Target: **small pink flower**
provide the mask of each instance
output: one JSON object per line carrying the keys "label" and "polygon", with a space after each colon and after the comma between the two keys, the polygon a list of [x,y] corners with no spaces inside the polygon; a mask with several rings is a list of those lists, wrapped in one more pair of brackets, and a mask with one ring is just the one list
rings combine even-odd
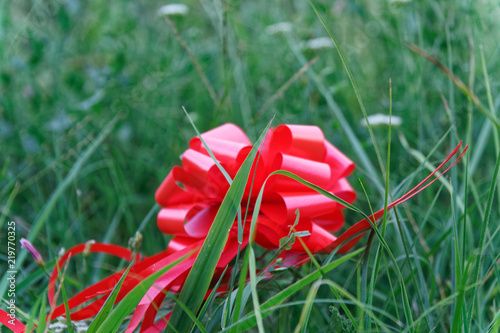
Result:
{"label": "small pink flower", "polygon": [[20,242],[22,247],[23,248],[27,249],[33,257],[34,260],[38,265],[43,266],[44,263],[43,260],[42,256],[40,254],[32,244],[31,242],[24,238],[21,238]]}

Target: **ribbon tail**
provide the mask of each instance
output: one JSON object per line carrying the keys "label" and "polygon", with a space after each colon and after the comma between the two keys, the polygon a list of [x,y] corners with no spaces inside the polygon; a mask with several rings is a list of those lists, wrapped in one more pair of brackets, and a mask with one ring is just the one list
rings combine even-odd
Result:
{"label": "ribbon tail", "polygon": [[16,333],[21,333],[25,332],[26,328],[24,324],[14,317],[13,319],[10,314],[4,310],[0,309],[0,323],[2,324],[13,332]]}
{"label": "ribbon tail", "polygon": [[[370,228],[373,222],[374,223],[384,215],[385,209],[381,209],[369,217],[372,223],[371,224],[366,218],[358,222],[352,226],[327,247],[320,252],[330,252],[342,245],[338,252],[340,253],[344,253],[350,250],[363,236],[366,230]],[[459,162],[468,148],[468,145],[464,149],[451,165],[428,183],[425,183],[434,175],[456,154],[462,143],[461,141],[460,143],[440,165],[428,176],[416,186],[401,197],[392,203],[387,207],[387,211],[408,200],[425,189],[437,180],[447,172],[455,165]]]}

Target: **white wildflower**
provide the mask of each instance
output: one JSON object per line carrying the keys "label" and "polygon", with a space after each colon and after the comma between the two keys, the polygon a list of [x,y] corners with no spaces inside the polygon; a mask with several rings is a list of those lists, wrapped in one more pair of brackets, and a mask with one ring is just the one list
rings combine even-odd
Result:
{"label": "white wildflower", "polygon": [[[381,114],[376,114],[368,116],[368,121],[371,127],[372,126],[376,126],[387,125],[391,124],[391,126],[400,126],[402,123],[402,118],[397,116],[392,116],[392,121],[390,116],[389,115]],[[360,122],[362,126],[367,127],[367,122],[365,118],[363,118]]]}
{"label": "white wildflower", "polygon": [[158,9],[158,13],[159,15],[168,16],[185,16],[189,12],[189,8],[186,5],[182,4],[170,4],[162,6]]}
{"label": "white wildflower", "polygon": [[[56,333],[68,331],[67,326],[66,319],[62,317],[58,317],[56,321],[50,323],[49,328],[51,331]],[[79,333],[83,333],[87,331],[89,327],[89,326],[88,322],[84,321],[74,321],[72,322],[73,330],[74,332]]]}
{"label": "white wildflower", "polygon": [[335,45],[334,44],[331,38],[327,37],[321,37],[319,38],[311,39],[306,42],[304,48],[306,49],[313,50],[317,50],[327,48],[331,48]]}
{"label": "white wildflower", "polygon": [[266,27],[266,33],[270,35],[274,35],[279,33],[283,33],[290,32],[292,29],[292,24],[289,22],[278,22],[280,23],[273,24]]}

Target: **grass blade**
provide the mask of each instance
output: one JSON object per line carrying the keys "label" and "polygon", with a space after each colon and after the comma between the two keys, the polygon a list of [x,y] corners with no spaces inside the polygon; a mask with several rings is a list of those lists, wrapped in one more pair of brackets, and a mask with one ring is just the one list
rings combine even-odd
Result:
{"label": "grass blade", "polygon": [[369,122],[368,116],[358,88],[353,76],[347,63],[342,51],[333,34],[324,20],[313,3],[312,0],[308,0],[311,6],[326,30],[330,36],[341,59],[341,61],[346,71],[355,94],[359,105],[367,124],[367,126],[375,151],[380,168],[385,177],[385,171],[383,163],[379,149],[376,140]]}
{"label": "grass blade", "polygon": [[313,302],[318,290],[322,283],[320,279],[314,283],[307,296],[306,299],[305,303],[300,316],[299,321],[294,331],[294,333],[298,333],[302,332],[302,329],[306,327],[307,323],[306,319],[309,315],[312,308]]}
{"label": "grass blade", "polygon": [[252,247],[249,245],[249,262],[250,282],[252,294],[252,297],[254,308],[255,317],[256,319],[259,332],[261,333],[265,332],[264,328],[262,315],[260,311],[260,305],[258,300],[257,287],[256,274],[256,270],[255,255]]}
{"label": "grass blade", "polygon": [[91,333],[96,332],[99,327],[109,315],[115,302],[121,287],[132,266],[134,265],[134,261],[132,261],[118,282],[113,289],[113,290],[106,300],[104,304],[86,331]]}
{"label": "grass blade", "polygon": [[[175,301],[177,305],[181,307],[182,309],[189,317],[195,325],[200,331],[202,333],[207,333],[207,332],[199,320],[193,312],[184,304],[179,301],[179,299],[172,295],[171,298]],[[171,325],[170,321],[166,324],[169,326]]]}
{"label": "grass blade", "polygon": [[[316,86],[319,91],[325,99],[329,107],[329,110],[339,123],[341,128],[345,133],[348,139],[366,172],[366,174],[373,182],[379,191],[383,194],[383,186],[378,178],[373,175],[377,174],[374,167],[371,162],[368,155],[363,146],[338,105],[334,100],[331,93],[316,73],[311,68],[307,71],[309,76]],[[302,64],[306,64],[307,60],[300,50],[296,43],[289,38],[288,43],[293,52],[297,58]]]}
{"label": "grass blade", "polygon": [[457,77],[442,63],[435,57],[426,52],[415,45],[406,43],[408,44],[405,44],[407,48],[426,59],[441,70],[459,89],[464,95],[472,101],[480,112],[485,116],[496,126],[500,129],[500,124],[494,115],[490,114],[487,110],[482,104],[476,94],[472,91]]}
{"label": "grass blade", "polygon": [[73,326],[71,320],[67,294],[66,295],[66,290],[64,284],[64,279],[68,265],[69,261],[68,262],[64,268],[64,272],[61,273],[59,266],[56,263],[56,266],[58,273],[60,281],[61,294],[62,294],[65,311],[66,317],[66,321],[67,329],[68,333],[72,333],[73,331]]}
{"label": "grass blade", "polygon": [[38,321],[37,332],[42,332],[45,330],[46,324],[46,309],[47,295],[45,292],[42,296],[42,301],[39,316]]}
{"label": "grass blade", "polygon": [[224,176],[227,182],[230,184],[232,183],[232,180],[230,176],[227,172],[222,166],[216,158],[211,150],[205,141],[195,125],[191,117],[187,111],[183,106],[182,108],[186,116],[190,122],[197,135],[208,153],[218,168]]}
{"label": "grass blade", "polygon": [[[244,258],[242,268],[241,268],[237,294],[234,307],[232,320],[235,322],[239,319],[242,302],[243,296],[244,287],[243,287],[245,283],[248,270],[249,258],[248,260],[249,252],[247,251]],[[234,333],[237,332],[236,329],[232,329],[230,333]]]}
{"label": "grass blade", "polygon": [[[492,179],[488,197],[487,204],[484,217],[482,224],[479,243],[478,246],[478,254],[476,257],[476,263],[473,274],[474,280],[474,286],[471,303],[469,307],[469,311],[468,316],[472,322],[472,315],[476,298],[477,290],[477,286],[481,285],[480,268],[483,262],[484,248],[484,242],[489,221],[492,209],[495,190],[498,178],[500,167],[500,153],[497,158],[495,168]],[[471,323],[468,325],[471,326]]]}
{"label": "grass blade", "polygon": [[[26,327],[25,331],[28,332],[32,332],[35,327],[35,320],[37,312],[38,312],[38,318],[39,322],[40,322],[46,318],[44,318],[45,314],[45,290],[41,297],[38,298],[31,309],[29,316],[27,319]],[[44,332],[38,328],[42,325],[38,324],[37,326],[36,332]],[[43,330],[45,327],[45,322],[43,322]],[[44,304],[41,306],[42,301]],[[42,315],[43,312],[43,317]]]}
{"label": "grass blade", "polygon": [[226,266],[226,267],[220,277],[216,284],[213,288],[212,291],[201,309],[197,319],[201,320],[205,314],[207,310],[208,306],[210,306],[215,298],[216,293],[224,277],[229,266]]}
{"label": "grass blade", "polygon": [[213,87],[196,58],[189,48],[184,40],[181,35],[173,21],[167,16],[165,16],[165,21],[169,24],[180,44],[190,59],[196,71],[200,77],[208,92],[210,97],[212,100],[217,110],[220,106],[220,102]]}

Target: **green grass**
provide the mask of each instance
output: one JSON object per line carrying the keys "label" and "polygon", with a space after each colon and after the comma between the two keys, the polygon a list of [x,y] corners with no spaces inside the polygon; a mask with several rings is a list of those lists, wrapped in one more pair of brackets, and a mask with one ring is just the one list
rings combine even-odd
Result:
{"label": "green grass", "polygon": [[[61,0],[42,1],[6,0],[0,6],[0,221],[0,295],[5,291],[7,221],[16,221],[17,238],[26,237],[35,244],[51,271],[60,250],[92,239],[123,245],[139,230],[143,233],[142,254],[152,255],[165,249],[170,237],[157,232],[154,192],[196,133],[182,110],[183,105],[201,133],[225,122],[236,122],[255,143],[268,122],[307,124],[320,126],[326,137],[357,164],[350,181],[359,195],[355,205],[367,215],[402,195],[440,163],[461,139],[471,147],[461,163],[446,177],[384,217],[378,235],[365,236],[355,256],[317,255],[320,267],[333,267],[323,274],[312,264],[275,273],[273,279],[264,279],[254,270],[273,255],[254,245],[235,262],[236,272],[227,271],[236,286],[231,296],[210,298],[199,314],[200,301],[190,304],[182,294],[166,298],[188,307],[206,332],[255,330],[311,332],[355,328],[361,332],[393,331],[424,332],[495,332],[500,325],[500,234],[497,183],[499,153],[498,120],[500,78],[500,28],[498,4],[494,1],[412,1],[408,2],[332,1],[248,1],[185,1],[191,11],[185,17],[171,17],[171,25],[155,12],[164,3],[156,1],[116,2]],[[45,295],[48,280],[26,251],[17,248],[18,278],[16,297],[20,320],[32,323],[51,310],[38,295]],[[68,297],[101,278],[124,267],[124,263],[95,255],[68,265],[64,286]],[[364,114],[390,113],[403,119],[400,127],[361,127]],[[335,38],[336,48],[313,50],[303,48],[307,40],[319,37]],[[291,22],[292,31],[270,35],[265,27],[284,21]],[[125,313],[112,312],[114,328],[126,325]],[[359,220],[359,214],[346,211],[346,226]],[[192,320],[179,306],[175,320]]]}

